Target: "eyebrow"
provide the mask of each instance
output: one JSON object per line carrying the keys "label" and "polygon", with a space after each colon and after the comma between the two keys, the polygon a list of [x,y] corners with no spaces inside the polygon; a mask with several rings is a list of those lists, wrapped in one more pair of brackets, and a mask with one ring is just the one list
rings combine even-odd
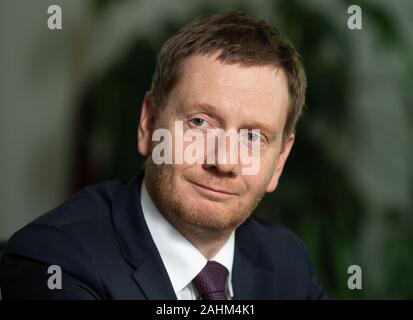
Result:
{"label": "eyebrow", "polygon": [[[278,130],[274,130],[269,126],[263,123],[256,121],[252,120],[247,123],[240,128],[243,129],[241,128],[250,129],[260,129],[263,133],[267,135],[268,139],[271,140],[275,139],[278,135]],[[205,111],[207,113],[213,113],[213,116],[218,118],[223,121],[225,121],[226,120],[221,117],[220,117],[217,111],[219,108],[213,105],[206,103],[197,103],[192,106],[193,110],[201,111]]]}
{"label": "eyebrow", "polygon": [[215,111],[219,110],[219,108],[213,105],[212,105],[205,103],[197,103],[193,105],[193,109],[194,108],[197,110],[205,111],[208,112],[212,110],[215,114],[218,112],[214,112]]}

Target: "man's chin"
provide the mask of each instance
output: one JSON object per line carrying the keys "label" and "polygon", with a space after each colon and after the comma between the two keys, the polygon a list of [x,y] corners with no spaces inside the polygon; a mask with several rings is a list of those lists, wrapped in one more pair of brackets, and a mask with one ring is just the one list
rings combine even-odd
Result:
{"label": "man's chin", "polygon": [[210,201],[201,200],[198,203],[187,210],[179,212],[180,220],[189,226],[202,230],[213,232],[228,232],[233,230],[241,224],[245,220],[236,213],[230,210],[221,203],[214,203]]}
{"label": "man's chin", "polygon": [[198,230],[199,233],[209,233],[224,234],[229,233],[236,229],[239,224],[237,223],[219,220],[220,219],[210,219],[206,221],[203,219],[199,219],[196,217],[191,217],[184,220],[189,228],[190,226],[193,231]]}

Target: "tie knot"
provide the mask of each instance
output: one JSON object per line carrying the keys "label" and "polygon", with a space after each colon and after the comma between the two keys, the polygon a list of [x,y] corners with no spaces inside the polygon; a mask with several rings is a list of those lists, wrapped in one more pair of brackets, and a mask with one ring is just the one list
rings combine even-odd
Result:
{"label": "tie knot", "polygon": [[224,266],[217,262],[213,261],[208,261],[206,265],[197,276],[193,279],[193,283],[197,289],[201,299],[206,300],[226,300],[227,298],[225,291],[227,280],[228,274],[228,270]]}

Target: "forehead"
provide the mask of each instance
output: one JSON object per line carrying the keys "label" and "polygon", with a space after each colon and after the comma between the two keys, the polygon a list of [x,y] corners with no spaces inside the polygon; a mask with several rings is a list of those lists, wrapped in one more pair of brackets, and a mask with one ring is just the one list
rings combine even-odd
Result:
{"label": "forehead", "polygon": [[227,116],[234,120],[249,120],[257,122],[279,129],[283,128],[288,108],[288,88],[286,75],[283,70],[269,66],[242,66],[238,64],[225,64],[217,60],[215,55],[195,55],[184,61],[178,83],[171,93],[170,98],[179,104],[188,107],[201,104],[215,106],[223,116]]}

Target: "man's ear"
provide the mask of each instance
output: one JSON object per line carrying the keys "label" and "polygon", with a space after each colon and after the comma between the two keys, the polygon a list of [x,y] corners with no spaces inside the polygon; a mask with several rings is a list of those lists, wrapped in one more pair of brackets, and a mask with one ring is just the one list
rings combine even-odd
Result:
{"label": "man's ear", "polygon": [[151,149],[151,139],[154,128],[155,123],[154,110],[153,96],[152,96],[151,92],[146,92],[142,105],[141,112],[138,129],[138,138],[137,145],[138,151],[142,156],[146,157],[150,155]]}
{"label": "man's ear", "polygon": [[268,186],[267,187],[266,192],[274,192],[278,184],[279,179],[282,173],[284,166],[292,148],[295,139],[295,135],[291,134],[288,138],[285,143],[284,148],[279,157],[272,177]]}

